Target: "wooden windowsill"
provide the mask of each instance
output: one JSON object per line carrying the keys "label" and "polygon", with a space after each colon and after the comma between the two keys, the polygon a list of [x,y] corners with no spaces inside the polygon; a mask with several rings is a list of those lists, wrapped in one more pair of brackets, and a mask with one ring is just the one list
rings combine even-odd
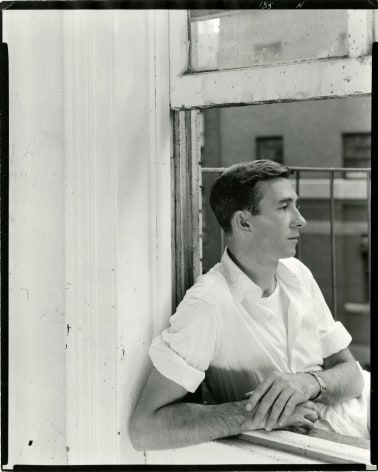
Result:
{"label": "wooden windowsill", "polygon": [[319,430],[314,430],[308,435],[297,434],[286,431],[275,431],[267,432],[260,430],[242,434],[237,437],[232,437],[188,447],[163,451],[149,451],[145,452],[146,464],[177,465],[248,464],[323,464],[356,463],[363,464],[375,468],[370,463],[370,441],[363,439],[344,436]]}
{"label": "wooden windowsill", "polygon": [[262,430],[253,431],[241,434],[237,437],[254,445],[261,445],[272,448],[277,451],[283,451],[308,458],[323,461],[330,464],[370,464],[370,440],[360,438],[345,436],[332,432],[328,432],[314,428],[309,434],[305,435],[282,430],[277,430],[269,432]]}

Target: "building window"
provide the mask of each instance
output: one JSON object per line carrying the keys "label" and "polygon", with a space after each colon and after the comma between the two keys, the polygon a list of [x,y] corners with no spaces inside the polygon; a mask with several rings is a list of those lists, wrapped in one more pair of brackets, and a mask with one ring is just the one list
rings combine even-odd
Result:
{"label": "building window", "polygon": [[256,155],[257,159],[267,159],[283,164],[283,136],[271,136],[269,137],[256,137]]}
{"label": "building window", "polygon": [[[366,168],[371,166],[371,133],[350,133],[342,135],[343,145],[343,166],[349,168]],[[345,172],[345,178],[364,178],[365,174],[361,172]]]}

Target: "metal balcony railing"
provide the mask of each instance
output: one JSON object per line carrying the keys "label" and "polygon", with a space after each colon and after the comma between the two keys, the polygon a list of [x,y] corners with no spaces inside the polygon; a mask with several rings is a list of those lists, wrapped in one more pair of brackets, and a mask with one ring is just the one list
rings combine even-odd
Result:
{"label": "metal balcony railing", "polygon": [[[293,167],[289,166],[294,175],[296,192],[302,200],[307,198],[311,198],[311,188],[317,192],[316,198],[329,199],[330,241],[330,257],[331,273],[332,295],[332,308],[334,317],[337,319],[337,296],[338,290],[336,268],[335,206],[335,199],[352,198],[354,194],[357,200],[366,200],[366,213],[368,233],[368,259],[369,303],[370,301],[371,247],[371,168],[365,168],[321,167]],[[204,166],[201,170],[201,174],[217,173],[219,174],[226,169],[222,167],[212,168]],[[223,252],[225,244],[223,231],[220,229],[221,253]],[[297,257],[300,258],[300,244],[297,249]],[[307,195],[305,191],[302,196],[302,190],[307,190]],[[311,179],[315,174],[317,179]],[[202,239],[202,232],[201,230],[200,239]],[[324,193],[319,195],[319,191]],[[201,261],[202,259],[202,249],[201,251]],[[200,207],[200,215],[202,210]],[[200,245],[202,248],[202,240]]]}

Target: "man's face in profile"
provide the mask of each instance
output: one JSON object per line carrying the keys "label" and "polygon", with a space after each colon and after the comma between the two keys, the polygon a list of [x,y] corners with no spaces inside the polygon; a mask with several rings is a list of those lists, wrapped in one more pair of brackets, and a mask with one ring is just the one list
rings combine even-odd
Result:
{"label": "man's face in profile", "polygon": [[295,255],[298,242],[300,228],[307,224],[297,208],[298,201],[298,197],[292,186],[291,182],[285,178],[277,178],[272,180],[257,182],[257,188],[262,197],[259,203],[259,214],[251,216],[252,231],[251,236],[251,243],[253,250],[262,255],[268,256],[269,258],[276,259],[291,257]]}

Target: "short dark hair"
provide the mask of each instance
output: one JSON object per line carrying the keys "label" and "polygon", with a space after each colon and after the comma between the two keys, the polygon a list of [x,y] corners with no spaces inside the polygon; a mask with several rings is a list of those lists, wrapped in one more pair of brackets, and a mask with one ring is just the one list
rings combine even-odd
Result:
{"label": "short dark hair", "polygon": [[289,168],[271,160],[257,160],[233,165],[225,170],[214,183],[211,190],[210,199],[210,204],[219,224],[227,234],[231,232],[231,220],[234,213],[239,210],[248,210],[254,215],[259,214],[259,203],[262,197],[261,192],[256,188],[256,184],[261,181],[265,181],[277,178],[290,178],[291,172]]}

